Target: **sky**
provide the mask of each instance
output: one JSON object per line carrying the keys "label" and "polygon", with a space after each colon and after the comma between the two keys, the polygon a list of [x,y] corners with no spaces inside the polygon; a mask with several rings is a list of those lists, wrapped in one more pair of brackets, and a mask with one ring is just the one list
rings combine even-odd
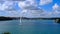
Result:
{"label": "sky", "polygon": [[13,17],[26,17],[30,18],[41,17],[48,17],[46,18],[53,17],[60,17],[60,0],[0,0],[0,16],[4,16]]}

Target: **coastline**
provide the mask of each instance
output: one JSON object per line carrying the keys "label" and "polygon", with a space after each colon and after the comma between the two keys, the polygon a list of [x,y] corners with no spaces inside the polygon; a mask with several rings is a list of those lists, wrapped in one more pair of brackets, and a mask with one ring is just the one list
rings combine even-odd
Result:
{"label": "coastline", "polygon": [[33,18],[21,17],[7,17],[1,16],[0,19],[0,21],[12,20],[24,19],[29,20],[39,20],[37,19],[42,20],[55,20],[55,22],[59,23],[60,22],[60,18]]}
{"label": "coastline", "polygon": [[20,19],[31,19],[31,20],[35,19],[33,20],[37,19],[48,20],[53,20],[60,19],[60,18],[30,18],[24,17],[20,17]]}
{"label": "coastline", "polygon": [[32,20],[39,20],[37,19],[42,20],[53,20],[57,23],[60,23],[60,18],[32,18],[20,17],[20,19]]}
{"label": "coastline", "polygon": [[4,17],[0,17],[0,21],[12,20],[16,20],[21,18],[17,17],[6,17],[2,16]]}

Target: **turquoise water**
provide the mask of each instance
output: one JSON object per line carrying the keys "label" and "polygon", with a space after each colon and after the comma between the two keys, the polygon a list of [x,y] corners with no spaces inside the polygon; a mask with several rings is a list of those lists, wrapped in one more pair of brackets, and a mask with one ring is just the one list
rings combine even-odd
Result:
{"label": "turquoise water", "polygon": [[0,21],[0,34],[2,34],[4,32],[10,32],[12,34],[19,34],[19,27],[18,23],[19,25],[19,20],[12,20],[8,21]]}
{"label": "turquoise water", "polygon": [[0,34],[2,34],[4,32],[10,32],[12,34],[60,34],[60,24],[54,22],[54,20],[23,20],[23,18],[20,24],[20,20],[16,20],[6,21],[0,21]]}

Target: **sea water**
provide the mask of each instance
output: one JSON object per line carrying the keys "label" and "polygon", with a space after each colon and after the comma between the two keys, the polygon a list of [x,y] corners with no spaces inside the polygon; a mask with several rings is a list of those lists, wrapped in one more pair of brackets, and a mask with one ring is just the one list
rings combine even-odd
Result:
{"label": "sea water", "polygon": [[30,20],[22,19],[20,24],[20,20],[14,20],[4,21],[0,21],[0,34],[2,34],[4,32],[10,32],[12,34],[60,34],[60,24],[54,22],[56,21],[52,20],[38,20],[40,19],[36,20]]}
{"label": "sea water", "polygon": [[0,21],[0,34],[4,33],[5,32],[10,32],[12,34],[19,34],[19,27],[18,23],[19,25],[19,20],[9,20],[5,21]]}

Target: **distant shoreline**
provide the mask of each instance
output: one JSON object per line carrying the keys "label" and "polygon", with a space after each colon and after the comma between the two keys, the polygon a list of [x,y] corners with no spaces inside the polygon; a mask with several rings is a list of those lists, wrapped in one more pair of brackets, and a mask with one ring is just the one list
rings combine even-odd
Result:
{"label": "distant shoreline", "polygon": [[48,20],[53,20],[60,19],[60,18],[30,18],[24,17],[20,17],[20,19],[32,19],[30,20],[37,19]]}
{"label": "distant shoreline", "polygon": [[32,20],[55,20],[56,23],[60,23],[60,18],[32,18],[20,17],[20,19]]}
{"label": "distant shoreline", "polygon": [[0,21],[12,20],[16,20],[21,18],[18,17],[7,17],[1,16],[0,19]]}
{"label": "distant shoreline", "polygon": [[21,17],[7,17],[1,16],[0,19],[0,21],[5,20],[14,20],[21,19],[25,19],[30,20],[28,19],[34,20],[38,19],[45,20],[53,20],[60,19],[60,18],[33,18]]}
{"label": "distant shoreline", "polygon": [[0,17],[0,21],[4,21],[13,20],[23,19],[30,20],[39,20],[37,19],[42,20],[55,20],[55,22],[60,22],[60,18],[33,18],[21,17],[6,17],[2,16],[4,17]]}

